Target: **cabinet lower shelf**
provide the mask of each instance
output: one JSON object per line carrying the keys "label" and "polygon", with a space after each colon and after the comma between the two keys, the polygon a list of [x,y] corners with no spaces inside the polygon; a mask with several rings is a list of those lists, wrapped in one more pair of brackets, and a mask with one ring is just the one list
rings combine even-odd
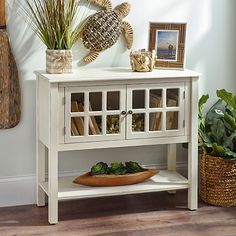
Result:
{"label": "cabinet lower shelf", "polygon": [[[142,183],[131,185],[126,186],[108,187],[90,187],[79,185],[72,183],[74,177],[59,178],[58,185],[58,199],[61,200],[98,197],[107,196],[121,195],[151,192],[166,191],[182,189],[186,189],[189,187],[188,180],[177,172],[163,170],[148,180]],[[48,196],[48,182],[41,182],[40,186]]]}

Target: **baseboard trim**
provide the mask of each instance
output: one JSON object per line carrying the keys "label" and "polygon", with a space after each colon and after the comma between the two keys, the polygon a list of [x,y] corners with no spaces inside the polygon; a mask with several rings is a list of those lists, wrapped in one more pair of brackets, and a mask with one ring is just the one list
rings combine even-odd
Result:
{"label": "baseboard trim", "polygon": [[0,187],[1,191],[0,192],[0,207],[14,206],[21,205],[26,205],[35,203],[36,200],[35,195],[36,183],[36,179],[35,175],[30,175],[26,176],[11,176],[7,178],[1,178],[0,181]]}
{"label": "baseboard trim", "polygon": [[[5,207],[23,205],[35,204],[36,202],[36,176],[34,175],[26,175],[24,176],[10,176],[2,178],[0,178],[0,207]],[[79,171],[64,171],[59,173],[59,177],[76,176],[81,174],[85,172],[87,172],[86,171]],[[177,162],[176,167],[177,167],[177,171],[183,174],[184,175],[186,175],[187,169],[187,162]],[[167,168],[166,164],[162,163],[155,165],[149,165],[145,167],[155,167],[158,169],[165,169]]]}

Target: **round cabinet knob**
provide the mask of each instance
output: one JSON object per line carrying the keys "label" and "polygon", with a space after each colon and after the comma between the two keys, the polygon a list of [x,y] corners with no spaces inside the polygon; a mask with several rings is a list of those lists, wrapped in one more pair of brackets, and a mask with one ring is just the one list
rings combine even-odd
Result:
{"label": "round cabinet knob", "polygon": [[126,115],[126,111],[122,111],[121,113],[122,115]]}
{"label": "round cabinet knob", "polygon": [[131,115],[134,113],[132,112],[134,111],[130,110],[129,109],[128,114],[132,114]]}

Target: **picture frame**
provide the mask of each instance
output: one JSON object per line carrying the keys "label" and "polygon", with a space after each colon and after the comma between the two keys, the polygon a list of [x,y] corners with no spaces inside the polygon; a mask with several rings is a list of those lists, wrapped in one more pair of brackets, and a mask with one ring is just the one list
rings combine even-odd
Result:
{"label": "picture frame", "polygon": [[185,49],[186,23],[156,23],[150,22],[149,41],[149,51],[155,50],[156,54],[155,67],[159,68],[180,69],[184,69]]}

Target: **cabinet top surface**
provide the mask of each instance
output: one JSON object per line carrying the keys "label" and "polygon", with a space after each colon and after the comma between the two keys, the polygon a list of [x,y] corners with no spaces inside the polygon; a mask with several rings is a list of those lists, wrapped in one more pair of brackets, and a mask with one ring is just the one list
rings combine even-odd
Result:
{"label": "cabinet top surface", "polygon": [[50,83],[78,82],[95,81],[123,80],[142,79],[148,79],[179,78],[195,78],[201,75],[197,72],[189,70],[171,70],[155,69],[151,72],[132,72],[131,68],[121,67],[111,67],[109,68],[82,68],[75,70],[70,74],[49,74],[44,71],[36,71],[35,74],[40,76],[40,78],[46,79]]}

